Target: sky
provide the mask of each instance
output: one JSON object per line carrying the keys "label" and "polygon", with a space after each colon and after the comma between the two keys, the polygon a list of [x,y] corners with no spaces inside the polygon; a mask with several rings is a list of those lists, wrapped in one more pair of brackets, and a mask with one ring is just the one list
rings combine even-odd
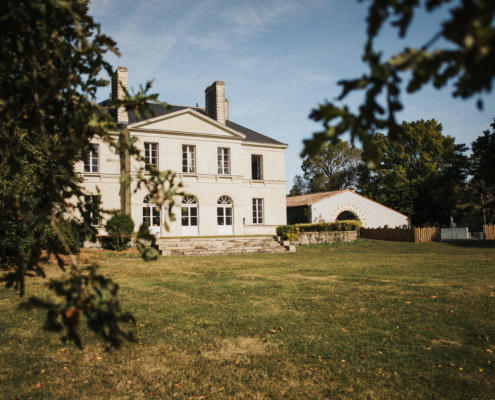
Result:
{"label": "sky", "polygon": [[[322,129],[322,125],[308,119],[311,110],[327,100],[333,102],[340,93],[339,80],[359,77],[367,71],[361,59],[366,36],[366,19],[368,3],[355,0],[241,0],[91,0],[90,13],[101,26],[101,30],[117,42],[121,57],[109,53],[107,59],[114,67],[123,66],[129,68],[129,87],[136,89],[153,79],[152,93],[159,93],[159,100],[172,104],[205,107],[204,89],[216,80],[225,82],[226,97],[229,101],[229,117],[232,121],[289,145],[286,151],[286,168],[287,193],[292,186],[294,177],[301,174],[303,141]],[[404,109],[398,116],[398,121],[409,121],[435,119],[443,125],[443,134],[455,137],[457,143],[471,144],[485,130],[489,129],[495,115],[495,95],[483,95],[484,111],[478,111],[475,102],[477,98],[465,101],[451,98],[452,87],[438,91],[429,86],[412,95],[401,95]],[[441,10],[431,14],[418,14],[413,21],[412,28],[404,40],[398,39],[396,31],[386,27],[379,35],[376,46],[387,57],[406,47],[419,46],[428,41],[439,30],[439,22],[446,17],[448,10]],[[363,97],[354,95],[340,102],[356,109]],[[97,102],[109,98],[110,87],[98,91]]]}

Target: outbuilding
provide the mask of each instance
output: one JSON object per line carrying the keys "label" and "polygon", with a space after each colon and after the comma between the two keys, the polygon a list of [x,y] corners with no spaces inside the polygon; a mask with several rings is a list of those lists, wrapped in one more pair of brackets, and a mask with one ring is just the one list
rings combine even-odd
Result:
{"label": "outbuilding", "polygon": [[323,222],[331,222],[352,219],[361,221],[363,227],[371,228],[375,228],[387,226],[391,228],[400,227],[406,228],[410,225],[408,217],[396,211],[363,196],[350,189],[341,190],[290,197],[286,198],[287,210],[287,218],[288,224],[304,223],[310,220],[314,223]]}

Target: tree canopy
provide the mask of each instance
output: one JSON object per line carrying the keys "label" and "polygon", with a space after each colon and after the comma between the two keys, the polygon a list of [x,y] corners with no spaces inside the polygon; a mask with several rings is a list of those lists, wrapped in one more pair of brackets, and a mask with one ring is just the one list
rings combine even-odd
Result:
{"label": "tree canopy", "polygon": [[[421,9],[431,12],[440,8],[445,8],[452,4],[452,0],[370,0],[367,22],[367,40],[362,58],[369,68],[368,72],[359,78],[339,81],[343,91],[336,101],[341,101],[351,93],[361,92],[365,97],[357,112],[352,112],[347,105],[341,106],[327,101],[312,111],[310,117],[323,124],[324,130],[314,134],[313,138],[304,141],[305,145],[302,156],[313,155],[324,150],[328,142],[335,143],[342,134],[350,133],[352,141],[359,139],[363,144],[363,149],[371,166],[378,165],[381,153],[380,148],[372,138],[378,131],[386,131],[392,140],[401,140],[402,127],[396,120],[396,114],[403,109],[400,97],[403,90],[402,83],[407,80],[406,93],[415,93],[430,83],[438,89],[448,86],[453,87],[452,96],[464,99],[480,96],[477,102],[479,109],[484,105],[480,94],[490,92],[495,74],[495,2],[491,0],[464,0],[455,4],[451,9],[448,18],[439,26],[436,34],[419,48],[405,47],[403,51],[383,61],[383,54],[374,47],[375,41],[381,29],[388,23],[397,30],[400,38],[404,38],[417,12]],[[442,48],[433,46],[444,44]]]}
{"label": "tree canopy", "polygon": [[442,135],[442,125],[434,120],[425,121],[421,120],[409,123],[403,122],[401,126],[402,133],[402,141],[398,142],[383,134],[377,133],[374,139],[374,143],[383,155],[380,163],[375,169],[363,168],[360,174],[359,188],[362,194],[410,217],[414,225],[440,225],[445,226],[451,216],[457,217],[456,211],[464,196],[462,196],[469,170],[469,159],[464,153],[469,149],[463,144],[456,144],[454,138]]}
{"label": "tree canopy", "polygon": [[[74,224],[74,232],[78,239],[94,240],[96,232],[85,209],[84,196],[79,177],[74,168],[75,163],[88,157],[91,139],[99,138],[120,152],[127,152],[133,157],[144,160],[132,139],[128,143],[122,134],[114,141],[109,132],[119,132],[119,128],[109,114],[95,102],[96,90],[108,85],[110,81],[98,78],[100,72],[106,72],[110,78],[114,72],[112,66],[105,61],[104,56],[108,51],[118,54],[115,41],[100,32],[100,28],[88,14],[88,0],[10,0],[0,2],[0,143],[0,177],[0,226],[10,228],[2,231],[0,237],[1,263],[8,267],[0,279],[22,296],[25,292],[26,279],[35,275],[45,277],[42,261],[47,260],[53,253],[64,273],[61,278],[51,280],[49,285],[57,298],[65,298],[63,302],[30,298],[23,307],[45,308],[47,312],[46,330],[65,332],[63,337],[81,346],[77,328],[83,314],[90,329],[111,345],[118,346],[123,339],[131,339],[132,335],[121,327],[122,323],[133,322],[133,316],[122,311],[117,300],[118,285],[98,272],[97,266],[80,266],[68,242],[69,235],[63,233],[66,215],[80,214],[84,217],[83,223]],[[181,186],[170,171],[161,172],[152,167],[148,175],[140,177],[137,186],[146,186],[156,206],[168,205],[169,218],[173,218],[171,211],[174,195],[182,193]],[[144,115],[152,112],[148,102],[157,102],[157,95],[148,95],[152,83],[148,82],[140,91],[132,96],[127,92],[124,99],[111,101],[110,107],[125,107]],[[145,260],[157,257],[156,250],[139,243],[138,247]],[[154,238],[148,231],[146,226],[141,226],[138,237],[153,242]],[[91,213],[98,219],[104,212],[96,201],[92,206]],[[21,246],[14,236],[31,230],[35,233],[27,235]],[[52,230],[48,243],[41,239],[48,228]],[[130,184],[123,175],[122,184]],[[60,257],[65,252],[69,257]]]}
{"label": "tree canopy", "polygon": [[361,163],[361,150],[350,146],[348,142],[339,139],[335,144],[329,143],[323,152],[311,157],[306,157],[302,163],[303,177],[297,175],[294,180],[294,185],[290,193],[291,196],[313,193],[345,189],[354,189],[357,184],[357,176],[358,168]]}

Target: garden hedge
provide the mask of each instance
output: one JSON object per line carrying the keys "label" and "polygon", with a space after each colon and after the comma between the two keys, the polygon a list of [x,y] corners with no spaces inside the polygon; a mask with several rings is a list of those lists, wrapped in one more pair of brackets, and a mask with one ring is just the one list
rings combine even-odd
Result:
{"label": "garden hedge", "polygon": [[341,221],[326,223],[316,223],[300,224],[279,226],[276,231],[278,236],[282,237],[285,240],[289,240],[292,242],[298,240],[300,232],[325,232],[348,231],[357,231],[362,225],[360,221],[354,220],[349,220],[345,221]]}

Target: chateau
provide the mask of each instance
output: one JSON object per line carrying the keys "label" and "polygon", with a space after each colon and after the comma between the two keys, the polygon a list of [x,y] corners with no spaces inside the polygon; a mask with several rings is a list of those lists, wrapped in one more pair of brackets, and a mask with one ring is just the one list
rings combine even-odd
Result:
{"label": "chateau", "polygon": [[[118,154],[104,142],[95,140],[89,159],[76,165],[77,170],[84,178],[84,188],[88,195],[88,201],[100,191],[102,207],[106,209],[117,209],[131,215],[137,228],[144,222],[157,237],[274,234],[277,226],[286,224],[285,150],[287,145],[237,124],[229,120],[229,104],[225,96],[225,83],[216,81],[205,89],[205,108],[172,105],[169,109],[153,103],[155,117],[141,120],[132,112],[127,113],[124,108],[110,111],[127,139],[135,137],[137,147],[141,149],[147,162],[139,162],[127,156]],[[160,170],[170,170],[177,173],[177,178],[183,182],[186,191],[194,196],[175,199],[174,212],[177,218],[171,223],[169,233],[163,228],[165,209],[158,210],[150,203],[147,191],[141,188],[135,192],[137,175],[151,164]],[[112,98],[123,98],[124,92],[121,86],[128,87],[128,68],[119,67],[112,81]],[[100,234],[105,235],[105,221],[99,221],[94,223]],[[126,188],[120,181],[122,171],[133,183]],[[100,105],[106,106],[107,100]],[[119,132],[112,132],[117,137]]]}

